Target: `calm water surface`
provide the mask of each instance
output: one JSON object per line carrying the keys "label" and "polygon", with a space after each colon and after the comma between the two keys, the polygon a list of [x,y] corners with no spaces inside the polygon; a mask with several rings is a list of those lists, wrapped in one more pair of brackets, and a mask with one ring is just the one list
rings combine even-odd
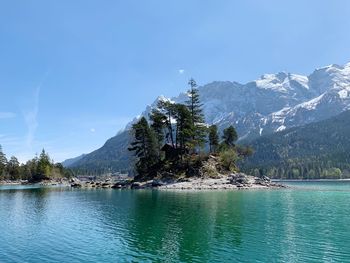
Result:
{"label": "calm water surface", "polygon": [[294,189],[266,190],[195,192],[137,190],[79,190],[67,188],[41,188],[17,186],[0,186],[0,262],[167,262],[333,262],[350,262],[350,182],[293,182]]}

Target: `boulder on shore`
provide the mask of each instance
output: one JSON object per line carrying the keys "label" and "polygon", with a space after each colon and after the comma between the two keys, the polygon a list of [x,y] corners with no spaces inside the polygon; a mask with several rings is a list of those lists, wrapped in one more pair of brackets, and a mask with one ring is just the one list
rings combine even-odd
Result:
{"label": "boulder on shore", "polygon": [[140,189],[144,188],[144,185],[140,182],[133,182],[131,185],[131,189]]}
{"label": "boulder on shore", "polygon": [[71,186],[73,188],[81,188],[82,186],[82,184],[75,182],[76,183],[72,183]]}

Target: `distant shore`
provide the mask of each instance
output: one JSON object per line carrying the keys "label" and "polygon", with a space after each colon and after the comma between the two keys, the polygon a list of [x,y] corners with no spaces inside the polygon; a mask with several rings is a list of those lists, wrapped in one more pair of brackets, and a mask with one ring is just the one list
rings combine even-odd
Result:
{"label": "distant shore", "polygon": [[312,182],[316,182],[320,181],[319,182],[323,181],[327,182],[328,181],[350,181],[350,178],[347,178],[343,179],[271,179],[272,182],[308,182],[308,181]]}
{"label": "distant shore", "polygon": [[0,185],[20,185],[25,184],[23,182],[19,181],[0,181]]}
{"label": "distant shore", "polygon": [[50,180],[45,180],[38,182],[30,182],[26,180],[16,180],[12,181],[10,180],[6,180],[0,181],[0,186],[3,185],[40,185],[44,186],[57,185],[70,186],[70,183],[68,179],[54,179]]}

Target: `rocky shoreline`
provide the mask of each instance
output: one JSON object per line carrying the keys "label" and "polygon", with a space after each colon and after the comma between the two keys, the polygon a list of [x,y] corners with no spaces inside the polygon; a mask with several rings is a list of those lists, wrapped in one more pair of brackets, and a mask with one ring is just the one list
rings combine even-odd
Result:
{"label": "rocky shoreline", "polygon": [[70,180],[63,178],[64,179],[59,178],[61,179],[42,180],[44,181],[36,182],[30,182],[27,180],[14,180],[16,181],[6,180],[0,181],[0,185],[35,185],[35,184],[43,186],[53,186],[57,185],[66,186],[70,186],[71,184]]}
{"label": "rocky shoreline", "polygon": [[[171,190],[229,190],[252,189],[270,189],[285,188],[286,186],[273,182],[267,177],[256,177],[247,175],[243,173],[233,173],[228,175],[220,175],[216,178],[206,177],[194,177],[173,179],[171,178],[165,178],[142,181],[136,181],[131,178],[130,179],[116,180],[108,179],[101,181],[82,181],[76,178],[55,180],[48,180],[36,183],[43,186],[65,186],[75,188],[104,189],[148,189]],[[26,181],[0,181],[0,185],[28,185],[33,184]]]}
{"label": "rocky shoreline", "polygon": [[144,181],[124,180],[117,181],[115,182],[108,180],[102,182],[98,181],[90,181],[82,182],[76,179],[72,179],[71,187],[76,188],[96,188],[129,189],[146,189],[175,190],[228,190],[251,189],[267,189],[284,188],[285,186],[271,182],[270,178],[266,177],[260,178],[251,176],[241,173],[236,173],[225,176],[221,176],[217,178],[200,178],[196,177],[176,179],[156,179]]}
{"label": "rocky shoreline", "polygon": [[[256,177],[238,172],[232,172],[223,167],[216,156],[210,155],[206,160],[202,161],[201,166],[193,168],[190,173],[181,170],[176,172],[160,169],[157,173],[156,178],[148,179],[141,179],[125,177],[123,178],[113,177],[97,180],[84,180],[85,177],[68,179],[64,178],[57,178],[40,182],[39,184],[46,186],[53,185],[69,186],[73,188],[108,189],[148,189],[171,190],[228,190],[251,189],[273,189],[286,187],[280,184],[272,182],[270,178],[266,177]],[[29,184],[29,182],[21,181],[20,184]]]}

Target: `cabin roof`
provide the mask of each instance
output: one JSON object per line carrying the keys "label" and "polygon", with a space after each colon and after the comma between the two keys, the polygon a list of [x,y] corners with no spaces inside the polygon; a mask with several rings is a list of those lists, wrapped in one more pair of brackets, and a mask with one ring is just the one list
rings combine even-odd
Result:
{"label": "cabin roof", "polygon": [[166,143],[162,146],[161,151],[166,151],[172,149],[176,149],[177,148],[174,144],[174,146],[170,143]]}
{"label": "cabin roof", "polygon": [[[165,143],[160,150],[163,151],[174,150],[181,149],[181,146],[178,144],[173,146],[171,143]],[[186,146],[185,145],[184,149],[188,148]]]}

